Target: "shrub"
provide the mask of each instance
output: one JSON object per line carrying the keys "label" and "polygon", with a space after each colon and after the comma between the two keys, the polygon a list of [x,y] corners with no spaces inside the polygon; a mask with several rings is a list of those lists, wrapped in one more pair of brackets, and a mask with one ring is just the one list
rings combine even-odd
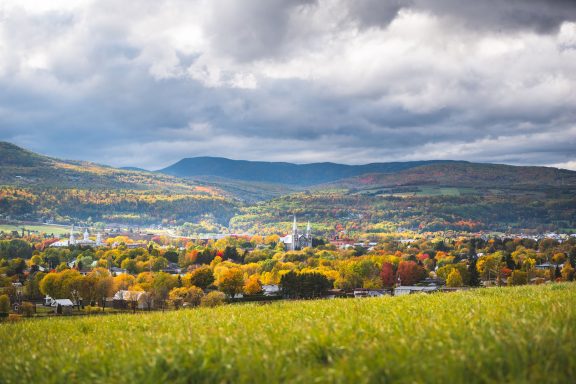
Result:
{"label": "shrub", "polygon": [[202,297],[200,305],[203,307],[214,307],[218,306],[223,305],[225,301],[225,297],[226,297],[224,293],[219,291],[213,291]]}
{"label": "shrub", "polygon": [[29,302],[23,302],[21,307],[22,313],[25,317],[31,317],[34,313],[35,312],[34,309],[35,309],[34,304],[33,304]]}
{"label": "shrub", "polygon": [[3,294],[5,295],[0,295],[0,313],[9,313],[10,309],[10,300],[8,296],[8,295]]}

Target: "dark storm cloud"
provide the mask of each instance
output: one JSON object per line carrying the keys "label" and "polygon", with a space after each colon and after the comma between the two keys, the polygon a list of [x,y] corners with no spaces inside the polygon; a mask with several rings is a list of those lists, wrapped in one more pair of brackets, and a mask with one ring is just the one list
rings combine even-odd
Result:
{"label": "dark storm cloud", "polygon": [[556,31],[562,22],[576,20],[576,3],[572,0],[492,0],[472,1],[450,0],[417,0],[395,1],[367,0],[358,0],[350,3],[350,14],[358,19],[363,26],[387,26],[396,16],[401,9],[408,9],[429,12],[437,16],[455,20],[465,26],[473,29],[502,31],[515,30],[522,30],[535,31],[539,33],[548,33]]}
{"label": "dark storm cloud", "polygon": [[246,159],[293,161],[336,161],[352,163],[445,158],[524,164],[553,164],[576,169],[573,147],[576,143],[576,23],[576,3],[569,1],[479,1],[433,0],[389,1],[363,0],[351,1],[226,0],[117,2],[112,0],[78,2],[62,0],[55,3],[9,2],[0,12],[0,138],[52,156],[158,169],[187,156],[207,155]]}

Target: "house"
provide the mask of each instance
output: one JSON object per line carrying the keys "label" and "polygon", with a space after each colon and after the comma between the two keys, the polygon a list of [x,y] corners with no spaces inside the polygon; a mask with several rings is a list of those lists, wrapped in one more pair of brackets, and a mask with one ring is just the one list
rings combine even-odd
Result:
{"label": "house", "polygon": [[354,289],[353,294],[355,298],[366,297],[380,297],[391,294],[388,290],[382,289],[371,289],[361,288],[358,288]]}
{"label": "house", "polygon": [[61,314],[71,314],[74,306],[73,302],[69,299],[52,299],[51,307],[54,308],[54,313]]}
{"label": "house", "polygon": [[394,289],[394,296],[400,296],[409,294],[420,293],[429,293],[433,292],[438,291],[438,287],[436,286],[399,286]]}
{"label": "house", "polygon": [[154,307],[154,301],[150,297],[148,293],[141,291],[137,291],[119,290],[114,296],[112,300],[112,304],[113,308],[119,309],[150,309]]}
{"label": "house", "polygon": [[266,296],[273,296],[280,295],[281,291],[280,286],[278,285],[262,285],[263,294]]}

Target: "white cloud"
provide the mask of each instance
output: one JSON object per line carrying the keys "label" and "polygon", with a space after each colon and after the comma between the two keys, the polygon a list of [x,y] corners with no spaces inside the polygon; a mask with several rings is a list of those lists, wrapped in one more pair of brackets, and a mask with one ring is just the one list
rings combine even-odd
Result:
{"label": "white cloud", "polygon": [[573,164],[575,154],[566,143],[574,143],[576,100],[576,4],[560,0],[554,9],[537,0],[500,3],[488,0],[455,6],[455,0],[384,2],[373,0],[343,1],[233,0],[49,1],[4,0],[0,9],[0,137],[51,155],[157,168],[185,156],[204,155],[291,161],[343,161],[353,163],[373,161],[443,158],[534,164]]}

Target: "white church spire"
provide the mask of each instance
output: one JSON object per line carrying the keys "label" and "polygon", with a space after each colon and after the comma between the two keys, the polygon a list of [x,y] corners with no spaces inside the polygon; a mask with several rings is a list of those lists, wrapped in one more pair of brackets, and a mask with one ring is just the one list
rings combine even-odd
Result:
{"label": "white church spire", "polygon": [[72,225],[71,228],[70,236],[69,241],[69,245],[74,245],[76,242],[74,234],[74,225]]}

